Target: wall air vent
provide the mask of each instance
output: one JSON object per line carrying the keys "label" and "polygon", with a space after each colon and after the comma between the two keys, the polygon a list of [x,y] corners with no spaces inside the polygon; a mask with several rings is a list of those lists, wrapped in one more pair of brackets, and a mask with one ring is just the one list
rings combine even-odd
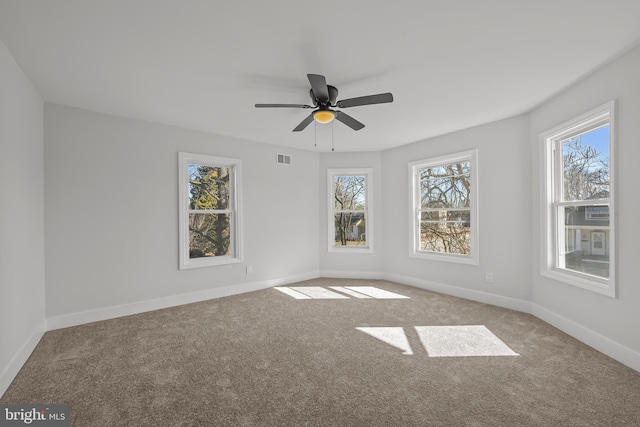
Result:
{"label": "wall air vent", "polygon": [[290,155],[282,154],[277,154],[277,163],[279,164],[290,165],[291,163],[291,157]]}

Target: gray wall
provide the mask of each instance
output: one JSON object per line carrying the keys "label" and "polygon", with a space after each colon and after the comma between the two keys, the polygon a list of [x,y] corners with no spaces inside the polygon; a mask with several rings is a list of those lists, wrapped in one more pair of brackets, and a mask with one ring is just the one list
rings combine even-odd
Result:
{"label": "gray wall", "polygon": [[44,156],[43,133],[43,101],[4,45],[0,40],[0,395],[4,391],[30,353],[45,329],[44,214]]}
{"label": "gray wall", "polygon": [[[102,114],[47,103],[45,107],[46,150],[45,163],[46,177],[45,196],[46,218],[47,318],[119,306],[236,285],[236,291],[251,290],[250,284],[285,278],[305,278],[318,273],[318,154],[290,149]],[[243,161],[244,241],[244,263],[178,271],[178,151],[239,158]],[[290,166],[276,165],[276,153],[283,151],[292,156],[293,162]],[[252,266],[254,272],[247,275],[246,266]]]}
{"label": "gray wall", "polygon": [[[532,199],[534,216],[531,241],[533,246],[533,300],[536,305],[578,325],[625,346],[640,359],[640,334],[637,329],[640,324],[640,281],[635,266],[640,255],[640,228],[637,223],[640,210],[640,194],[638,190],[640,171],[638,164],[640,157],[640,80],[640,46],[567,90],[531,113],[531,138],[530,151],[533,161]],[[605,103],[616,98],[617,106],[617,152],[615,157],[617,185],[615,197],[617,201],[617,266],[618,298],[614,299],[551,280],[540,275],[540,143],[540,133]]]}

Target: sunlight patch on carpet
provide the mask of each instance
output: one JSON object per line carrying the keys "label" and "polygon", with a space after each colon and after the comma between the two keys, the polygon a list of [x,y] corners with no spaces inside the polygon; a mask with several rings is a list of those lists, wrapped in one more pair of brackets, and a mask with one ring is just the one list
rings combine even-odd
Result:
{"label": "sunlight patch on carpet", "polygon": [[330,286],[331,290],[318,286],[301,286],[299,287],[275,287],[273,288],[296,299],[349,299],[352,297],[359,299],[409,299],[409,297],[371,286]]}
{"label": "sunlight patch on carpet", "polygon": [[348,299],[348,297],[346,296],[329,290],[318,286],[307,286],[303,287],[290,287],[295,291],[302,293],[314,299]]}
{"label": "sunlight patch on carpet", "polygon": [[402,355],[413,355],[413,351],[410,345],[407,337],[402,327],[356,327],[356,329],[397,348],[403,351]]}
{"label": "sunlight patch on carpet", "polygon": [[373,298],[371,296],[360,293],[342,286],[330,286],[331,289],[335,290],[354,297],[356,298],[363,299],[369,299]]}
{"label": "sunlight patch on carpet", "polygon": [[392,292],[386,290],[371,286],[346,286],[345,288],[371,297],[377,299],[409,299],[409,297],[405,296]]}
{"label": "sunlight patch on carpet", "polygon": [[518,354],[513,351],[501,340],[483,325],[465,325],[461,326],[416,326],[415,329],[429,357],[491,356],[517,356]]}
{"label": "sunlight patch on carpet", "polygon": [[311,299],[311,297],[296,291],[290,288],[286,287],[274,287],[274,290],[275,289],[290,296],[291,296],[296,299]]}

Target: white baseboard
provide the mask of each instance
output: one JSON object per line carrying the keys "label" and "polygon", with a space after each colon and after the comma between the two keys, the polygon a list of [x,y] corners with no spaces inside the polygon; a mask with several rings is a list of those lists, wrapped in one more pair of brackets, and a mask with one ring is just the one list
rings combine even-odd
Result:
{"label": "white baseboard", "polygon": [[23,345],[5,368],[0,374],[0,397],[4,394],[22,367],[30,356],[44,334],[47,328],[47,323],[45,319],[42,319]]}
{"label": "white baseboard", "polygon": [[315,271],[292,276],[234,285],[154,299],[120,305],[49,317],[47,321],[48,330],[53,330],[121,317],[161,309],[218,298],[259,290],[275,286],[279,286],[319,277],[319,271]]}
{"label": "white baseboard", "polygon": [[442,283],[395,274],[385,274],[385,279],[391,281],[432,291],[476,301],[527,313],[532,313],[532,306],[531,302],[514,298],[507,297],[470,289],[458,287]]}
{"label": "white baseboard", "polygon": [[532,314],[542,320],[604,354],[637,371],[640,372],[640,353],[625,346],[579,324],[556,313],[533,303],[532,308]]}

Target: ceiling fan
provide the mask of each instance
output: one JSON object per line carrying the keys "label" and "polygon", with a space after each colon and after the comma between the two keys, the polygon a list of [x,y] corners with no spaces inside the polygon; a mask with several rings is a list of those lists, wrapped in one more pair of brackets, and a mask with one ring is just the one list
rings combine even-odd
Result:
{"label": "ceiling fan", "polygon": [[298,132],[303,130],[314,120],[319,123],[330,123],[334,118],[357,131],[363,128],[365,125],[342,111],[335,110],[332,108],[346,108],[358,106],[385,103],[389,103],[393,101],[393,95],[390,93],[385,93],[346,99],[337,101],[338,91],[336,87],[327,84],[324,76],[315,74],[306,74],[311,85],[310,94],[313,106],[304,104],[255,104],[255,108],[292,108],[315,109],[312,113],[301,122],[293,131]]}

